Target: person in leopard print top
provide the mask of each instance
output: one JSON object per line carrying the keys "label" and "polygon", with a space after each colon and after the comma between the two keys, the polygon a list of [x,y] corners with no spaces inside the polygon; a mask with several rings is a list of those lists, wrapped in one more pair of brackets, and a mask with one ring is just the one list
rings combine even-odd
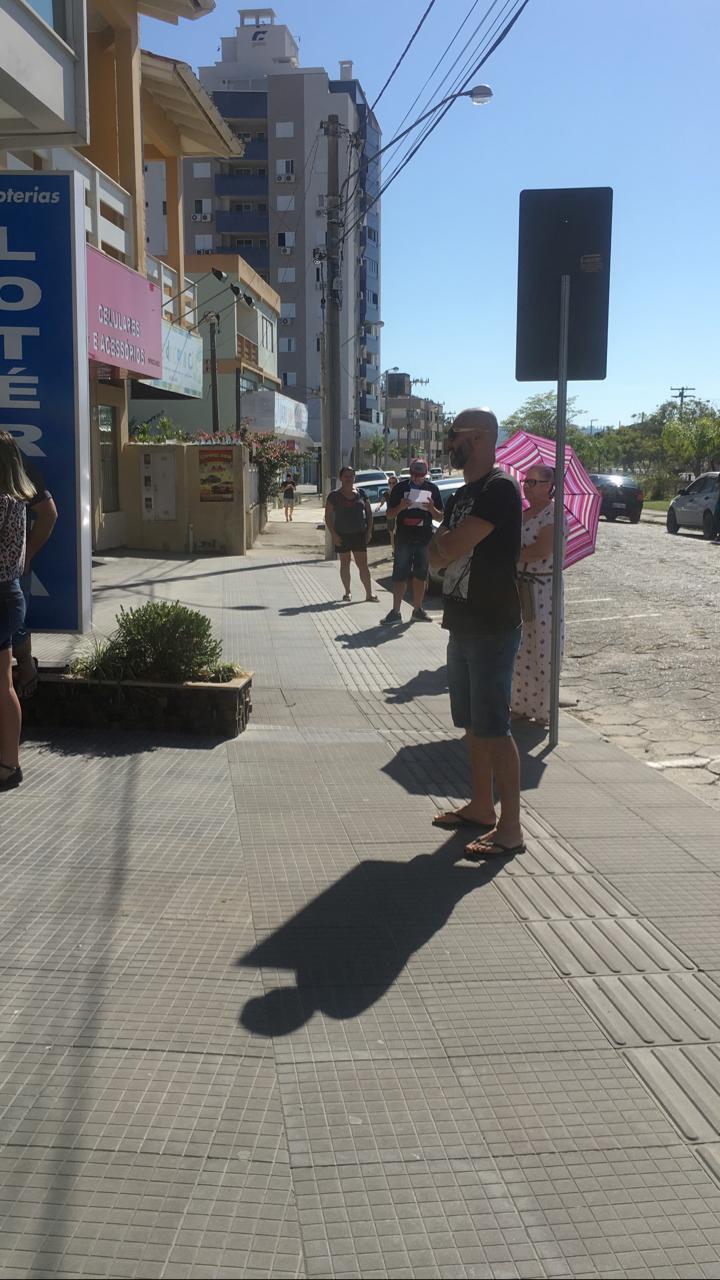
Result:
{"label": "person in leopard print top", "polygon": [[25,603],[19,580],[24,568],[26,528],[26,504],[34,495],[34,489],[25,471],[20,452],[12,435],[0,431],[0,791],[18,787],[23,778],[19,763],[19,746],[21,723],[21,709],[12,680],[12,638],[24,621]]}

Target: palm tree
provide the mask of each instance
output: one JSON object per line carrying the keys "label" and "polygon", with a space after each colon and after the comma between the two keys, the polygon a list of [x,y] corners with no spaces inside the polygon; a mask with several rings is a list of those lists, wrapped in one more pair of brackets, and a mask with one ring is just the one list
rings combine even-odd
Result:
{"label": "palm tree", "polygon": [[373,465],[378,468],[380,458],[384,451],[384,436],[380,433],[376,433],[367,441],[366,448],[373,458]]}

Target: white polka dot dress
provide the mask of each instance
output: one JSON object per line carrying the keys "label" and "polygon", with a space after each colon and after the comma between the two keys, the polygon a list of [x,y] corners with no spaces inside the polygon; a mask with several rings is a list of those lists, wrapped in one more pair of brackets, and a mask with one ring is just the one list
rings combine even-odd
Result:
{"label": "white polka dot dress", "polygon": [[[532,582],[535,618],[530,622],[523,622],[522,640],[518,655],[512,689],[512,710],[516,715],[547,722],[549,717],[551,662],[552,586],[553,552],[547,558],[528,562],[529,573],[540,575],[539,580]],[[554,523],[554,504],[550,503],[535,516],[523,520],[522,547],[528,547],[535,541],[541,529]],[[564,617],[563,600],[561,594],[561,655],[564,643]]]}

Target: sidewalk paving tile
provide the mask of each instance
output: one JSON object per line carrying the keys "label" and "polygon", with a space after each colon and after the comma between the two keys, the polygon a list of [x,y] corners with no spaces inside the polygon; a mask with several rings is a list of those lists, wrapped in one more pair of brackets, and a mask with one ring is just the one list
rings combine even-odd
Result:
{"label": "sidewalk paving tile", "polygon": [[569,1052],[490,1055],[453,1061],[456,1073],[492,1155],[498,1155],[639,1148],[674,1145],[678,1135],[625,1062],[609,1046],[605,1051],[586,1053]]}
{"label": "sidewalk paving tile", "polygon": [[680,917],[713,916],[720,915],[720,876],[706,871],[690,875],[666,873],[661,876],[649,874],[612,874],[609,878],[612,885],[621,893],[633,901],[643,915],[656,916],[675,914]]}
{"label": "sidewalk paving tile", "polygon": [[674,914],[670,916],[653,916],[651,922],[676,945],[689,955],[698,968],[705,970],[720,970],[720,916],[682,916]]}
{"label": "sidewalk paving tile", "polygon": [[573,992],[565,982],[558,978],[532,981],[493,981],[469,980],[450,989],[418,983],[417,987],[448,1056],[454,1058],[501,1052],[545,1052],[607,1048],[607,1040],[589,1013],[583,1017]]}
{"label": "sidewalk paving tile", "polygon": [[595,876],[589,875],[566,876],[566,875],[505,878],[499,882],[499,889],[521,920],[545,920],[626,917],[638,914],[627,898]]}
{"label": "sidewalk paving tile", "polygon": [[427,939],[414,927],[404,931],[398,925],[391,930],[394,942],[407,961],[397,980],[438,986],[465,982],[474,978],[481,980],[529,980],[554,975],[555,971],[525,928],[519,923],[484,924],[481,930],[472,922],[458,923],[452,917],[448,924]]}
{"label": "sidewalk paving tile", "polygon": [[601,835],[589,838],[576,839],[573,843],[579,854],[600,873],[608,877],[618,874],[644,873],[657,876],[675,872],[685,875],[697,873],[707,869],[699,857],[684,849],[674,841],[658,834],[628,838],[618,837],[610,839]]}

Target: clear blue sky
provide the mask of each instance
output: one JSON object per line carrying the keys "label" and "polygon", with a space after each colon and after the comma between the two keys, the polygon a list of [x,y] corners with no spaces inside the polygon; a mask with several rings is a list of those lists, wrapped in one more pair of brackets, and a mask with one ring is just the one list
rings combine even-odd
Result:
{"label": "clear blue sky", "polygon": [[[478,77],[492,86],[495,99],[482,109],[460,100],[383,199],[382,267],[383,363],[431,380],[426,392],[456,411],[467,404],[488,403],[503,417],[544,384],[516,383],[514,371],[518,196],[523,187],[612,186],[615,192],[612,260],[608,376],[604,382],[570,384],[588,420],[613,425],[668,398],[670,385],[690,384],[703,397],[720,403],[720,290],[717,60],[720,26],[719,0],[531,0],[518,23]],[[276,0],[275,11],[299,39],[303,65],[323,65],[335,76],[340,58],[353,58],[356,73],[371,98],[377,93],[426,4],[426,0]],[[435,8],[377,110],[387,142],[444,47],[469,9],[471,0],[436,0]],[[144,46],[197,66],[217,59],[220,37],[237,26],[237,6],[220,0],[214,14],[191,24],[144,23]],[[490,1],[481,0],[462,40]]]}

